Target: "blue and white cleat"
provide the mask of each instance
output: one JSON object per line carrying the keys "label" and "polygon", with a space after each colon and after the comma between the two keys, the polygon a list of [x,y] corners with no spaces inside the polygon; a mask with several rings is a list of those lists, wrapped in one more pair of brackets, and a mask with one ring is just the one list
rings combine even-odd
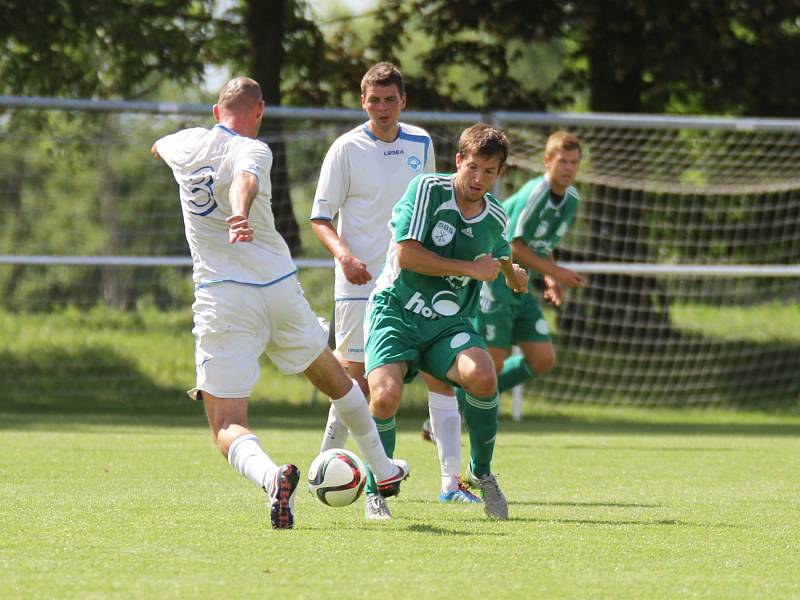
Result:
{"label": "blue and white cleat", "polygon": [[450,490],[440,493],[439,500],[442,503],[455,503],[478,504],[483,503],[481,499],[470,491],[468,487],[459,479],[458,487],[454,490]]}

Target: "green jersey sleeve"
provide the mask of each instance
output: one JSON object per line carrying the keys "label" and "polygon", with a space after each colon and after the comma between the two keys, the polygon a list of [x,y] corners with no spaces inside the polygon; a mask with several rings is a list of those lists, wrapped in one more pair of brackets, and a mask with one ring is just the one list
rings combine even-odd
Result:
{"label": "green jersey sleeve", "polygon": [[413,179],[409,184],[403,196],[394,208],[391,223],[395,243],[407,240],[415,240],[422,243],[430,233],[430,224],[428,216],[430,203],[430,188],[437,178],[436,174],[421,174]]}
{"label": "green jersey sleeve", "polygon": [[497,222],[500,228],[495,237],[496,243],[492,252],[492,257],[496,259],[509,259],[512,255],[510,244],[508,238],[509,225],[508,216],[501,203],[500,203],[492,196],[487,200],[491,203],[490,212]]}

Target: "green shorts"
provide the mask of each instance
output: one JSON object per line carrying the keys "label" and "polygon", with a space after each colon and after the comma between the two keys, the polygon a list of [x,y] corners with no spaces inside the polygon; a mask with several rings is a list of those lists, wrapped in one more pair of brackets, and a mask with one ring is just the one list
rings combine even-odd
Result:
{"label": "green shorts", "polygon": [[538,304],[532,295],[529,293],[517,298],[518,302],[513,304],[491,301],[485,298],[481,298],[481,308],[475,320],[476,330],[482,335],[489,346],[503,348],[508,348],[520,342],[546,342],[551,340],[548,324]]}
{"label": "green shorts", "polygon": [[424,371],[451,385],[456,385],[445,376],[458,354],[471,347],[486,348],[486,344],[467,317],[458,316],[429,319],[405,309],[388,294],[378,293],[371,298],[367,308],[365,327],[367,339],[365,347],[365,374],[383,365],[398,362],[406,362],[408,366],[405,382],[411,382],[420,370]]}

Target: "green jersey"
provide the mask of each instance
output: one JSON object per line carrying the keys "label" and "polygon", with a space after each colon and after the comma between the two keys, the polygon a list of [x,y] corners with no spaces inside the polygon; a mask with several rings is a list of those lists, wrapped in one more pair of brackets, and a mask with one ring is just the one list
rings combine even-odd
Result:
{"label": "green jersey", "polygon": [[505,236],[507,217],[500,203],[488,193],[484,196],[484,209],[475,217],[465,218],[458,207],[453,188],[455,175],[441,174],[423,174],[412,180],[401,200],[395,205],[390,223],[392,236],[384,267],[376,284],[375,295],[388,296],[406,310],[430,319],[452,316],[471,316],[477,311],[481,282],[465,276],[431,276],[400,268],[397,259],[397,243],[407,240],[417,240],[426,249],[443,257],[471,261],[488,254],[498,259],[510,257],[510,247]]}
{"label": "green jersey", "polygon": [[[508,236],[510,242],[520,237],[534,253],[543,258],[547,258],[565,235],[575,215],[580,198],[577,190],[572,185],[567,189],[563,198],[559,201],[552,194],[548,181],[544,175],[527,182],[502,204],[509,217]],[[491,299],[497,302],[518,302],[520,297],[507,286],[504,278],[499,278],[484,288],[484,296],[488,290]],[[529,287],[532,291],[534,281],[532,277],[529,282]]]}

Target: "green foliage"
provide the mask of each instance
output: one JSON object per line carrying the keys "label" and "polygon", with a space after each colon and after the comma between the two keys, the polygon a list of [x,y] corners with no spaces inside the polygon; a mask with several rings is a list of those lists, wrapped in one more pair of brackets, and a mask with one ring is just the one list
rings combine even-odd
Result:
{"label": "green foliage", "polygon": [[[0,248],[3,253],[25,254],[128,255],[186,255],[181,217],[173,181],[167,168],[151,159],[147,151],[153,141],[163,133],[163,125],[149,117],[111,114],[98,118],[77,117],[61,112],[40,112],[32,116],[22,111],[3,127],[7,134],[0,143],[3,177],[11,183],[5,194],[7,210],[0,212]],[[185,290],[185,274],[175,278],[173,269],[108,269],[100,267],[51,267],[17,266],[0,270],[0,285],[4,291],[3,302],[7,306],[23,309],[46,310],[53,306],[72,304],[91,305],[100,300],[119,308],[130,308],[143,298],[133,290],[148,288],[148,301],[163,306],[174,305],[176,295]]]}
{"label": "green foliage", "polygon": [[[427,108],[516,108],[530,110],[581,105],[583,95],[588,92],[590,108],[597,111],[628,112],[685,112],[794,116],[800,108],[800,82],[794,75],[800,66],[800,30],[796,18],[800,7],[796,0],[704,3],[687,0],[665,3],[630,0],[605,0],[589,3],[568,3],[549,1],[525,2],[517,0],[444,2],[385,0],[380,3],[377,19],[379,26],[369,46],[381,57],[397,60],[413,76],[410,83]],[[420,31],[428,42],[419,44]],[[529,50],[539,50],[534,61]]]}
{"label": "green foliage", "polygon": [[[468,109],[510,109],[541,110],[548,106],[560,106],[569,100],[571,91],[561,73],[561,47],[554,34],[561,10],[555,3],[509,0],[487,3],[472,0],[458,3],[440,2],[384,0],[377,12],[378,26],[369,46],[380,58],[397,61],[408,75],[408,86],[417,106],[421,108]],[[537,69],[539,61],[544,61],[547,74],[543,79]]]}
{"label": "green foliage", "polygon": [[133,97],[143,94],[165,78],[185,82],[197,82],[205,65],[204,45],[210,32],[213,1],[207,0],[128,0],[27,2],[23,0],[1,0],[0,5],[0,87],[5,93],[24,95],[64,95],[76,97]]}

